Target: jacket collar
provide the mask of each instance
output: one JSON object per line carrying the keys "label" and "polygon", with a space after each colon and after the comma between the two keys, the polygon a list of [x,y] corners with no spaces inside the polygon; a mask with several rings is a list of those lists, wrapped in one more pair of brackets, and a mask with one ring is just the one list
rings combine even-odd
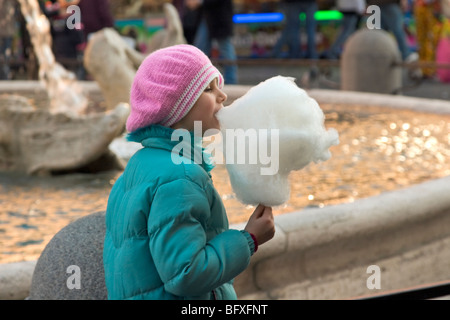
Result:
{"label": "jacket collar", "polygon": [[[172,136],[175,130],[171,128],[158,125],[150,125],[150,126],[142,128],[128,134],[126,140],[141,143],[143,147],[152,148],[157,148],[166,150],[170,152],[177,152],[173,150],[180,150],[179,146],[183,146],[182,151],[186,148],[190,148],[190,161],[200,164],[210,177],[210,171],[215,167],[211,160],[211,155],[204,150],[206,149],[202,147],[202,138],[194,136],[193,132],[190,132],[190,141],[185,141],[181,138],[174,138],[175,141],[172,141]],[[186,155],[180,152],[181,156],[186,157]]]}

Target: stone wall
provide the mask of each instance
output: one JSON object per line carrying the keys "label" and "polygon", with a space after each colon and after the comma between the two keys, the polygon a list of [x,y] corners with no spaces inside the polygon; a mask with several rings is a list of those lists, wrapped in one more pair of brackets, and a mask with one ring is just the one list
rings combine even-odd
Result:
{"label": "stone wall", "polygon": [[[277,234],[272,241],[261,247],[261,252],[257,252],[253,258],[250,267],[236,279],[235,286],[241,298],[298,299],[342,299],[372,294],[446,280],[450,279],[449,261],[450,225],[450,176],[404,189],[387,193],[346,204],[305,210],[276,217]],[[380,268],[381,290],[367,289],[366,282],[370,275],[367,270],[373,264]]]}

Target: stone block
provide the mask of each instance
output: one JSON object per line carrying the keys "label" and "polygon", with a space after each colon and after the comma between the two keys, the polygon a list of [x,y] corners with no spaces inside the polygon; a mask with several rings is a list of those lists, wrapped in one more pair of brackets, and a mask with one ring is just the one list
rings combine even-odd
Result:
{"label": "stone block", "polygon": [[32,276],[36,263],[35,261],[26,261],[14,263],[0,264],[0,300],[14,300],[23,299],[28,296],[29,293]]}
{"label": "stone block", "polygon": [[38,260],[33,274],[30,292],[29,300],[103,300],[107,298],[107,292],[104,277],[103,258],[103,244],[105,232],[105,212],[98,212],[79,219],[59,231],[48,244]]}
{"label": "stone block", "polygon": [[401,56],[396,42],[385,30],[377,30],[361,29],[348,39],[342,55],[341,65],[342,75],[341,73],[342,84],[341,89],[348,91],[358,91],[391,94],[402,87],[402,69],[394,64],[401,61]]}

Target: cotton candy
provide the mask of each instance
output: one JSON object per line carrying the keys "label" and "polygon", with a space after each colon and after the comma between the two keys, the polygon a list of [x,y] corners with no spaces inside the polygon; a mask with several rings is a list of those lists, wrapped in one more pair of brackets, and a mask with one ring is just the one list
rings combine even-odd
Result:
{"label": "cotton candy", "polygon": [[277,206],[286,202],[290,195],[290,184],[288,178],[291,171],[300,170],[312,162],[316,163],[327,160],[331,157],[330,147],[339,143],[338,132],[333,129],[326,130],[324,123],[324,115],[317,102],[313,99],[302,89],[296,85],[293,78],[277,76],[264,81],[253,87],[244,95],[233,102],[230,106],[223,108],[216,114],[221,126],[221,134],[223,138],[223,151],[225,163],[233,190],[240,201],[245,204],[256,205]]}

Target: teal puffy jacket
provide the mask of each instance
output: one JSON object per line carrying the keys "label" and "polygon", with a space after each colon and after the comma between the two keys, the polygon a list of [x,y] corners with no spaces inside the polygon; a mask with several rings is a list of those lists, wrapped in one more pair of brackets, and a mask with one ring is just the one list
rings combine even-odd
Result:
{"label": "teal puffy jacket", "polygon": [[[155,125],[130,133],[129,140],[140,142],[144,147],[131,158],[122,175],[118,178],[111,191],[108,202],[106,216],[106,231],[103,256],[106,285],[109,299],[236,299],[236,294],[232,285],[233,279],[247,267],[254,250],[254,243],[248,231],[228,230],[228,222],[223,204],[219,195],[213,185],[209,171],[212,167],[204,161],[200,164],[194,163],[193,158],[188,160],[173,150],[176,145],[180,146],[181,141],[171,141],[172,129]],[[189,142],[189,146],[194,150],[195,143]]]}

